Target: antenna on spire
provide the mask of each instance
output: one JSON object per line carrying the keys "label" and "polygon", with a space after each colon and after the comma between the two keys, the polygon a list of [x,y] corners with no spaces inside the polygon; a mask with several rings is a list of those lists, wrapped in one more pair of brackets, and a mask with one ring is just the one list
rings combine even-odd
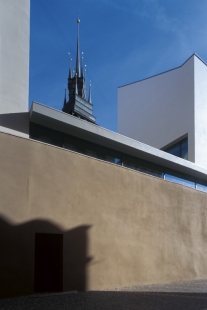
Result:
{"label": "antenna on spire", "polygon": [[76,59],[76,71],[77,77],[80,77],[80,51],[79,36],[79,26],[80,22],[79,15],[78,13],[77,24],[77,44]]}
{"label": "antenna on spire", "polygon": [[89,92],[88,101],[91,105],[92,104],[91,91],[91,87],[92,85],[90,80],[89,88]]}

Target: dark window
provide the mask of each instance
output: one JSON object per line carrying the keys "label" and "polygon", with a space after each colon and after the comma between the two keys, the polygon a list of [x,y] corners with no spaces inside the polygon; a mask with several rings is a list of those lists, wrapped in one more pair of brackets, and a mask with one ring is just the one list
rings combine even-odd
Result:
{"label": "dark window", "polygon": [[202,191],[207,192],[207,181],[202,180],[198,179],[196,181],[196,189]]}
{"label": "dark window", "polygon": [[30,137],[33,139],[50,144],[68,149],[69,150],[73,151],[106,161],[120,165],[122,161],[121,158],[121,153],[111,149],[93,143],[73,136],[60,132],[54,130],[49,128],[32,123],[30,123]]}
{"label": "dark window", "polygon": [[161,178],[163,177],[163,169],[161,166],[157,165],[154,164],[141,159],[135,158],[131,156],[123,155],[123,166],[136,170],[141,172],[155,176]]}
{"label": "dark window", "polygon": [[182,158],[187,160],[188,158],[188,139],[185,139],[181,144],[181,156]]}
{"label": "dark window", "polygon": [[187,138],[175,144],[164,150],[164,151],[173,155],[187,160],[188,158],[188,140]]}
{"label": "dark window", "polygon": [[177,183],[193,188],[195,188],[195,178],[192,177],[188,175],[181,173],[168,169],[166,169],[165,172],[165,179],[169,181]]}

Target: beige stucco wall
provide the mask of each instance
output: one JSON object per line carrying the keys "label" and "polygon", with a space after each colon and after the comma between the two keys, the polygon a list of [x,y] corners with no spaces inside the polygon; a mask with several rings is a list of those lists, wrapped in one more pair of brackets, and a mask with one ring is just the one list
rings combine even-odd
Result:
{"label": "beige stucco wall", "polygon": [[[34,232],[58,232],[64,234],[63,287],[64,291],[81,287],[73,283],[78,277],[82,278],[83,289],[106,289],[141,284],[169,282],[203,278],[207,278],[207,194],[124,168],[51,146],[0,132],[0,239],[0,249],[1,253],[0,264],[0,290],[5,296],[10,289],[10,295],[33,293],[34,255]],[[71,285],[71,263],[77,269]]]}

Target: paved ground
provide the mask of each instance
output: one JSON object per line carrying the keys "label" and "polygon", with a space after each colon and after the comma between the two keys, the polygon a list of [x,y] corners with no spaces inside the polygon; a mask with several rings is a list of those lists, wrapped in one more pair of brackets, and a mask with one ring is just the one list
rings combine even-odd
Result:
{"label": "paved ground", "polygon": [[19,298],[4,299],[0,300],[0,309],[3,310],[41,310],[71,310],[92,310],[113,309],[120,310],[124,309],[153,310],[207,310],[207,280],[201,280],[197,281],[176,283],[161,285],[140,286],[128,288],[121,288],[110,291],[98,291],[65,293],[63,294],[37,295],[18,297]]}

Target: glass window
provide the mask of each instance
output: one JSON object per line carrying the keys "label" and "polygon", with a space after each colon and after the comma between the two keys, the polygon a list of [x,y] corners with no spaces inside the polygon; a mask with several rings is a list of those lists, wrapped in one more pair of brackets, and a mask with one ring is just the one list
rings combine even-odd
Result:
{"label": "glass window", "polygon": [[184,185],[193,188],[195,188],[195,179],[192,177],[175,171],[166,169],[165,175],[165,179],[169,181]]}
{"label": "glass window", "polygon": [[188,157],[188,139],[186,139],[182,141],[181,144],[181,158],[186,159],[187,161]]}
{"label": "glass window", "polygon": [[188,158],[188,140],[187,138],[173,145],[165,150],[164,151],[169,153],[173,155],[187,160]]}
{"label": "glass window", "polygon": [[114,161],[114,163],[118,165],[121,165],[122,163],[121,159],[120,158],[116,158],[115,156]]}
{"label": "glass window", "polygon": [[52,140],[52,144],[59,147],[63,147],[63,140],[61,136],[57,135],[53,135],[51,138]]}
{"label": "glass window", "polygon": [[96,152],[90,149],[86,149],[86,155],[96,158],[97,158],[97,156]]}
{"label": "glass window", "polygon": [[180,154],[180,144],[177,144],[173,146],[166,150],[166,152],[167,152],[175,156],[181,157]]}
{"label": "glass window", "polygon": [[136,160],[134,160],[131,158],[127,158],[124,156],[123,162],[123,166],[124,166],[131,169],[137,170],[138,168],[138,164],[136,164]]}
{"label": "glass window", "polygon": [[129,156],[125,155],[123,157],[123,166],[148,174],[161,178],[163,177],[162,168],[163,167],[158,166],[146,161]]}
{"label": "glass window", "polygon": [[118,154],[115,153],[114,155],[113,152],[106,152],[105,159],[106,161],[119,165],[123,164],[122,163],[121,158],[120,159],[121,155],[119,158]]}
{"label": "glass window", "polygon": [[114,163],[114,157],[106,155],[105,158],[106,161],[109,162]]}
{"label": "glass window", "polygon": [[202,191],[207,192],[207,181],[197,179],[196,184],[196,189]]}
{"label": "glass window", "polygon": [[63,148],[64,146],[64,148],[72,151],[76,151],[76,149],[75,145],[72,144],[68,142],[64,142]]}
{"label": "glass window", "polygon": [[40,136],[39,134],[38,141],[46,143],[51,144],[51,138],[47,136],[41,135]]}
{"label": "glass window", "polygon": [[153,168],[155,169],[145,166],[147,167],[140,167],[138,170],[141,172],[157,177],[162,178],[163,176],[163,174],[161,170],[159,171],[160,170]]}

